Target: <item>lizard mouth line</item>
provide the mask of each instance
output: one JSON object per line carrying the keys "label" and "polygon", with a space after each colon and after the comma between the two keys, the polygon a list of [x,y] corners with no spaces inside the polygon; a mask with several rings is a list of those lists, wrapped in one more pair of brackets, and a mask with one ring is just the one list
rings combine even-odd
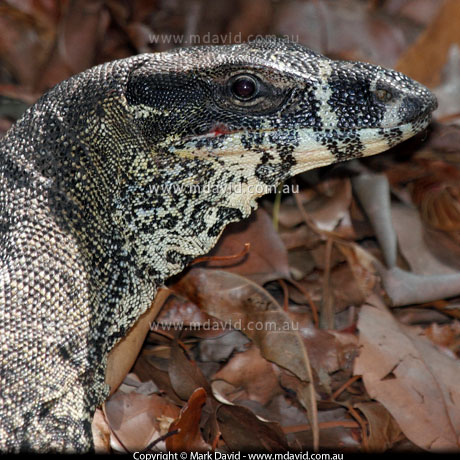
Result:
{"label": "lizard mouth line", "polygon": [[[284,129],[276,128],[241,129],[236,129],[222,128],[216,129],[203,134],[195,135],[190,135],[183,138],[184,142],[196,141],[208,139],[217,139],[235,135],[242,135],[247,133],[252,134],[265,134],[296,131],[305,132],[311,132],[313,136],[317,129],[310,126],[292,126]],[[343,136],[371,131],[400,129],[404,131],[409,128],[414,124],[419,123],[429,124],[432,118],[431,116],[431,112],[427,111],[420,116],[413,120],[405,123],[385,126],[365,127],[350,127],[345,129],[337,128],[325,128],[323,132],[339,133]]]}

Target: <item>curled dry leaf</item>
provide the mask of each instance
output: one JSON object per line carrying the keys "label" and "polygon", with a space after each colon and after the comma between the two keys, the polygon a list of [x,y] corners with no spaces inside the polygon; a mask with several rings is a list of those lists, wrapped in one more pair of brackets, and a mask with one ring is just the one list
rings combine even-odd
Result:
{"label": "curled dry leaf", "polygon": [[173,434],[166,439],[166,446],[169,451],[174,452],[188,452],[192,451],[199,452],[207,451],[211,450],[211,446],[204,441],[200,431],[200,423],[202,408],[206,402],[207,394],[204,388],[197,388],[191,395],[186,405],[181,409],[179,417],[170,425],[169,432],[173,432],[177,430],[177,433]]}
{"label": "curled dry leaf", "polygon": [[97,409],[93,418],[92,425],[92,432],[94,443],[94,449],[97,454],[106,454],[110,453],[110,428],[107,422],[101,409]]}
{"label": "curled dry leaf", "polygon": [[[424,235],[424,231],[419,213],[414,208],[399,204],[392,204],[392,210],[393,224],[398,237],[399,248],[413,273],[421,275],[429,275],[455,273],[455,269],[444,263],[435,255],[437,251],[433,252],[428,245]],[[438,244],[437,249],[440,249]]]}
{"label": "curled dry leaf", "polygon": [[[354,281],[353,286],[355,286],[358,293],[355,293],[355,296],[350,298],[357,299],[360,295],[363,299],[368,297],[373,291],[378,283],[377,278],[376,270],[373,264],[374,260],[373,256],[370,254],[359,245],[352,243],[339,243],[337,246],[348,262],[348,266],[352,273]],[[343,283],[346,287],[348,283]]]}
{"label": "curled dry leaf", "polygon": [[358,324],[360,335],[361,352],[355,363],[354,375],[362,375],[365,386],[370,396],[378,401],[390,412],[408,439],[421,448],[432,451],[460,450],[460,361],[449,356],[442,352],[428,340],[420,335],[416,329],[399,323],[386,308],[376,301],[377,307],[369,305],[362,306]]}
{"label": "curled dry leaf", "polygon": [[151,324],[160,310],[170,293],[169,289],[160,289],[150,307],[145,313],[141,315],[125,337],[112,349],[108,357],[105,378],[105,382],[111,387],[111,395],[116,390],[132,367],[138,355]]}
{"label": "curled dry leaf", "polygon": [[460,294],[460,274],[456,273],[430,276],[418,275],[402,270],[397,267],[388,270],[377,264],[378,268],[386,292],[391,301],[391,306],[403,306],[413,304],[420,304],[433,301],[444,298],[456,296]]}
{"label": "curled dry leaf", "polygon": [[425,230],[424,236],[429,248],[439,259],[455,268],[460,268],[460,188],[459,184],[460,178],[460,170],[456,167],[442,161],[425,161],[426,170],[425,176],[411,183],[412,199],[419,211]]}
{"label": "curled dry leaf", "polygon": [[430,326],[425,329],[425,335],[432,341],[436,344],[440,346],[445,347],[453,351],[454,353],[460,351],[460,321],[456,320],[450,324],[440,325],[436,323],[432,323]]}
{"label": "curled dry leaf", "polygon": [[390,268],[396,266],[397,244],[396,235],[392,224],[391,213],[390,190],[388,180],[384,174],[362,174],[352,179],[353,187],[359,199],[359,200],[371,222],[378,241],[382,249],[386,265]]}
{"label": "curled dry leaf", "polygon": [[441,161],[425,161],[426,171],[425,176],[413,182],[411,186],[412,196],[413,201],[420,211],[422,219],[426,224],[435,229],[447,231],[460,231],[460,187],[458,183],[460,179],[460,172],[457,167]]}
{"label": "curled dry leaf", "polygon": [[319,230],[332,231],[344,238],[353,237],[353,232],[349,212],[352,199],[351,183],[349,179],[330,179],[319,184],[315,189],[321,193],[317,198],[306,205],[305,208],[309,216],[316,225]]}
{"label": "curled dry leaf", "polygon": [[[297,199],[288,199],[284,201],[279,214],[280,223],[286,228],[291,228],[296,226],[305,222],[303,212],[299,212],[298,203],[302,203],[303,211],[308,214],[308,217],[317,229],[332,232],[344,238],[352,238],[354,233],[351,223],[349,212],[352,200],[351,185],[349,179],[338,179],[334,178],[320,183],[313,189],[307,189],[297,194]],[[313,241],[312,235],[306,235],[309,241]]]}
{"label": "curled dry leaf", "polygon": [[403,438],[401,430],[395,420],[387,410],[381,404],[374,402],[361,402],[354,405],[354,407],[360,410],[365,416],[367,420],[369,428],[369,434],[367,448],[369,452],[376,453],[384,452],[391,448],[394,444]]}

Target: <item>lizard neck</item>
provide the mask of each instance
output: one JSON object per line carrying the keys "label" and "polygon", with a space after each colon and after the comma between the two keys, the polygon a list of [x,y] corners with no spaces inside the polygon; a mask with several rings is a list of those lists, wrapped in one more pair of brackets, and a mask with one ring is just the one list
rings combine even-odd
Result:
{"label": "lizard neck", "polygon": [[248,216],[257,205],[254,199],[247,199],[248,194],[241,193],[241,200],[234,200],[235,195],[225,188],[225,184],[230,184],[235,177],[217,161],[209,161],[207,168],[203,168],[203,161],[198,159],[178,157],[167,151],[152,153],[152,164],[148,166],[149,174],[142,174],[141,165],[132,164],[130,176],[136,179],[131,182],[127,181],[123,184],[114,202],[112,218],[119,228],[135,266],[142,272],[144,277],[150,278],[158,284],[182,270],[194,258],[208,252],[214,245],[227,224]]}

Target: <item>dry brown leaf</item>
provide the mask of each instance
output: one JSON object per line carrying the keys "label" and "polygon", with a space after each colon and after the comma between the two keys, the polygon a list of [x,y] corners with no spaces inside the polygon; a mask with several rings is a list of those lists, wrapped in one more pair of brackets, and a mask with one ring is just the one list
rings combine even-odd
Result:
{"label": "dry brown leaf", "polygon": [[188,400],[196,389],[202,387],[209,394],[211,394],[210,385],[201,371],[195,362],[187,358],[184,352],[179,346],[176,340],[174,341],[171,350],[171,354],[168,367],[168,372],[173,389],[180,398],[184,400]]}
{"label": "dry brown leaf", "polygon": [[[339,312],[352,305],[358,305],[362,304],[364,300],[373,290],[378,280],[374,266],[372,264],[374,258],[359,246],[354,244],[346,243],[347,244],[338,243],[334,245],[337,249],[332,252],[334,260],[331,261],[331,265],[337,265],[330,271],[329,293],[334,300],[333,307],[335,312]],[[324,294],[324,288],[321,277],[316,273],[312,273],[299,282],[307,291],[314,302],[321,302]],[[303,295],[299,295],[294,289],[291,289],[290,297],[295,301],[299,303],[306,303],[307,301]],[[337,263],[345,260],[349,263]]]}
{"label": "dry brown leaf", "polygon": [[317,264],[316,263],[312,253],[306,248],[297,248],[288,252],[288,257],[290,268],[291,273],[294,280],[300,280],[313,271]]}
{"label": "dry brown leaf", "polygon": [[[334,178],[321,182],[313,189],[306,189],[297,194],[299,200],[308,216],[318,229],[333,232],[345,238],[349,238],[354,236],[349,213],[349,209],[352,201],[351,187],[349,179],[338,179]],[[304,219],[298,208],[296,201],[289,199],[284,201],[279,213],[279,220],[282,225],[287,228],[291,228],[305,222]]]}
{"label": "dry brown leaf", "polygon": [[352,180],[354,190],[372,225],[383,253],[386,265],[390,268],[396,266],[397,244],[397,239],[392,224],[391,214],[390,191],[388,180],[384,174],[370,174],[361,174]]}
{"label": "dry brown leaf", "polygon": [[[344,287],[346,289],[350,289],[350,283],[356,290],[354,296],[350,295],[348,298],[349,300],[349,304],[358,304],[360,299],[367,298],[373,291],[378,282],[377,277],[376,270],[373,264],[374,260],[373,256],[371,255],[359,245],[352,243],[338,243],[338,249],[340,250],[347,260],[349,268],[353,276],[354,282],[346,283]],[[338,293],[336,298],[340,299],[341,297]]]}
{"label": "dry brown leaf", "polygon": [[457,0],[445,0],[437,15],[430,25],[417,40],[414,45],[407,50],[400,58],[396,68],[399,71],[430,87],[434,87],[440,83],[440,77],[442,69],[446,61],[448,52],[452,43],[456,43],[460,44],[460,2]]}
{"label": "dry brown leaf", "polygon": [[94,415],[92,423],[92,432],[94,444],[94,449],[97,454],[108,454],[111,452],[110,445],[110,435],[111,431],[109,426],[101,409],[97,409]]}
{"label": "dry brown leaf", "polygon": [[280,228],[280,236],[285,246],[288,251],[298,248],[311,248],[318,244],[319,239],[320,239],[318,235],[305,225],[300,225],[291,230],[291,229],[284,230]]}
{"label": "dry brown leaf", "polygon": [[[395,230],[398,237],[399,249],[408,263],[412,272],[416,274],[425,275],[446,274],[459,271],[444,263],[440,257],[440,245],[438,236],[435,254],[430,249],[424,236],[424,232],[418,211],[408,206],[398,204],[392,204],[392,218]],[[458,254],[460,254],[460,247],[458,247]],[[435,256],[436,252],[438,257]]]}
{"label": "dry brown leaf", "polygon": [[401,430],[396,422],[389,412],[381,404],[374,402],[361,402],[356,404],[352,407],[358,408],[365,416],[369,425],[369,435],[367,448],[368,452],[377,453],[384,452],[393,447],[395,443],[402,439],[402,435]]}
{"label": "dry brown leaf", "polygon": [[122,446],[130,452],[146,448],[150,442],[165,434],[162,430],[161,422],[162,418],[168,417],[171,422],[179,416],[179,409],[165,398],[159,396],[155,394],[149,395],[133,392],[127,394],[118,392],[105,402],[105,413],[110,427],[114,433],[117,441],[121,442]]}
{"label": "dry brown leaf", "polygon": [[168,372],[168,360],[163,358],[157,358],[155,355],[155,350],[151,350],[145,347],[141,354],[136,361],[134,368],[134,372],[142,382],[146,382],[150,380],[158,387],[160,391],[165,393],[171,401],[173,401],[178,405],[183,405],[183,400],[178,397],[172,386]]}
{"label": "dry brown leaf", "polygon": [[431,341],[440,346],[445,347],[452,350],[454,353],[460,351],[460,321],[456,320],[449,324],[441,325],[434,323],[429,326],[424,330],[425,334]]}
{"label": "dry brown leaf", "polygon": [[[321,449],[332,451],[342,450],[354,452],[360,448],[360,444],[356,435],[356,427],[357,423],[352,420],[348,412],[343,408],[339,407],[334,409],[324,410],[319,412],[319,420],[321,428]],[[311,432],[306,427],[301,431],[302,426],[285,427],[285,430],[289,429],[290,432],[296,430],[295,437],[302,446],[307,446],[311,445],[312,439]]]}
{"label": "dry brown leaf", "polygon": [[228,360],[232,354],[245,351],[249,342],[249,339],[239,331],[235,330],[227,330],[220,337],[214,338],[207,338],[199,341],[199,359],[203,362],[209,362],[220,363],[228,361]]}
{"label": "dry brown leaf", "polygon": [[221,405],[217,411],[217,418],[223,439],[231,451],[258,452],[263,451],[268,452],[282,452],[288,450],[287,440],[278,423],[274,422],[263,421],[246,408],[241,406],[225,405]]}
{"label": "dry brown leaf", "polygon": [[430,250],[438,259],[456,269],[460,268],[460,189],[459,185],[460,171],[457,166],[438,160],[420,162],[426,168],[424,176],[415,181],[411,185],[411,194],[413,202],[417,206],[424,229],[424,239]]}
{"label": "dry brown leaf", "polygon": [[350,179],[330,179],[320,183],[315,190],[321,194],[317,198],[306,205],[305,208],[309,216],[320,230],[332,231],[344,238],[353,237],[353,232],[349,213],[352,197]]}
{"label": "dry brown leaf", "polygon": [[171,292],[167,289],[160,289],[157,294],[152,304],[149,308],[137,321],[127,334],[111,351],[108,357],[106,370],[105,381],[111,388],[111,394],[113,394],[128,373],[132,367],[138,355],[151,324]]}
{"label": "dry brown leaf", "polygon": [[232,256],[240,253],[246,243],[250,243],[249,253],[242,258],[230,261],[213,261],[207,262],[206,266],[216,268],[225,268],[226,271],[236,273],[247,277],[260,284],[282,278],[289,278],[290,274],[286,249],[279,235],[274,228],[271,219],[265,210],[259,208],[250,218],[243,221],[231,224],[227,227],[216,246],[208,255],[213,256]]}
{"label": "dry brown leaf", "polygon": [[[317,391],[322,393],[326,397],[331,395],[333,391],[343,384],[345,380],[351,376],[353,359],[357,352],[357,337],[353,334],[331,330],[326,331],[314,327],[310,321],[306,319],[306,315],[302,313],[296,313],[290,312],[290,316],[299,327],[299,332],[303,339],[308,352],[311,365],[318,382]],[[283,380],[282,386],[288,386]],[[281,378],[285,379],[284,374]]]}
{"label": "dry brown leaf", "polygon": [[361,353],[355,362],[354,375],[362,375],[366,389],[371,397],[382,403],[395,419],[406,436],[419,447],[432,451],[460,450],[460,361],[452,358],[443,353],[428,340],[420,336],[417,329],[400,324],[383,305],[376,300],[377,307],[365,304],[360,312],[359,323]]}
{"label": "dry brown leaf", "polygon": [[166,439],[166,446],[169,452],[188,452],[192,451],[199,452],[207,451],[211,450],[211,446],[203,440],[200,430],[200,421],[202,412],[202,408],[206,402],[207,394],[204,388],[197,388],[191,395],[186,405],[181,410],[178,419],[173,422],[169,428],[169,432],[178,431],[177,433],[170,436]]}
{"label": "dry brown leaf", "polygon": [[189,335],[202,338],[212,338],[221,336],[227,332],[221,325],[220,321],[202,311],[194,304],[187,299],[175,296],[171,296],[155,319],[151,327],[151,332],[163,331],[169,335],[176,331],[182,330],[182,338]]}
{"label": "dry brown leaf", "polygon": [[253,345],[250,349],[242,353],[236,353],[223,368],[213,376],[213,379],[221,379],[231,384],[239,390],[238,399],[249,399],[257,401],[263,405],[268,403],[278,394],[284,393],[278,383],[278,376],[279,372],[275,366],[262,357],[258,348]]}

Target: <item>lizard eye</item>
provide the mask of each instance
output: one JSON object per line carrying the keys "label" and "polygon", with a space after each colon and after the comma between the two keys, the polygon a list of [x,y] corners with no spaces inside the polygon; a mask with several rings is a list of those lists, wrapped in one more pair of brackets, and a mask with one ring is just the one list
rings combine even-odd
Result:
{"label": "lizard eye", "polygon": [[259,90],[259,86],[257,80],[251,76],[247,75],[240,75],[235,77],[230,80],[230,90],[233,96],[242,101],[247,101],[253,98],[258,94]]}

